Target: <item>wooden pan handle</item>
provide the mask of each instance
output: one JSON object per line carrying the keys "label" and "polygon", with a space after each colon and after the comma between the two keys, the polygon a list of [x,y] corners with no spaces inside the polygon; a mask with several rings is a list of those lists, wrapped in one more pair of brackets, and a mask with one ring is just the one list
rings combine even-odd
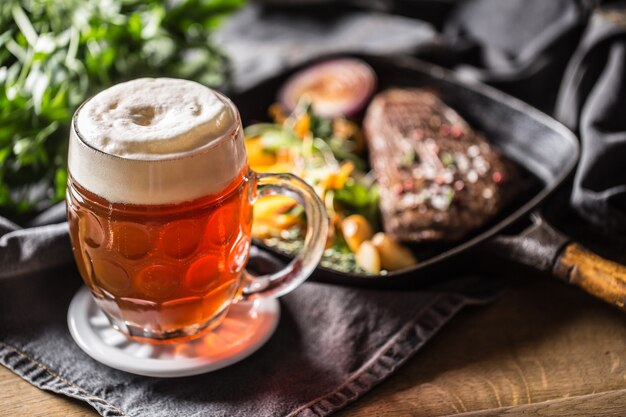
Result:
{"label": "wooden pan handle", "polygon": [[617,263],[603,258],[588,250],[576,243],[569,243],[564,248],[557,259],[553,269],[554,276],[559,278],[570,284],[575,285],[598,298],[617,307],[626,313],[626,267]]}

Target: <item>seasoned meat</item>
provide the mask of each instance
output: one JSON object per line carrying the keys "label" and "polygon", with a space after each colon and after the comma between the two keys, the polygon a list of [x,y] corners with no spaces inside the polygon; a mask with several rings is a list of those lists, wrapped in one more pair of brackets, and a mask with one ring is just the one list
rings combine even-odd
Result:
{"label": "seasoned meat", "polygon": [[381,209],[385,231],[398,240],[409,241],[456,240],[482,225],[498,212],[512,197],[519,181],[519,174],[517,168],[488,143],[483,135],[475,131],[455,112],[430,91],[419,89],[390,89],[376,95],[367,110],[364,126],[369,148],[370,160],[381,189]]}

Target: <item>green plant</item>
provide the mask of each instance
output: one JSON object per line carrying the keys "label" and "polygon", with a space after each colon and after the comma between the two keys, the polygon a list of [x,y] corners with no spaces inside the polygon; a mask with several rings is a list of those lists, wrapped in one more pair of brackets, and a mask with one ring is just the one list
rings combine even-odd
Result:
{"label": "green plant", "polygon": [[66,158],[68,129],[73,111],[89,95],[114,83],[142,76],[171,76],[196,80],[210,86],[223,87],[228,83],[229,68],[225,56],[211,41],[211,33],[227,15],[240,6],[245,0],[2,0],[0,6],[0,214],[18,215],[42,209],[63,198],[66,179]]}

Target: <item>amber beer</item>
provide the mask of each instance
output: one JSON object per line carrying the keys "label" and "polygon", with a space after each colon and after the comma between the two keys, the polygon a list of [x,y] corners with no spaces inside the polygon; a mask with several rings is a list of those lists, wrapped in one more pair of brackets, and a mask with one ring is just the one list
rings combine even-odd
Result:
{"label": "amber beer", "polygon": [[68,214],[75,257],[82,276],[103,309],[109,314],[115,326],[125,330],[132,335],[143,337],[161,333],[165,334],[200,323],[205,323],[225,310],[239,285],[248,255],[252,210],[248,195],[249,184],[242,175],[220,194],[206,196],[188,203],[173,205],[129,205],[112,203],[75,185],[68,196]]}
{"label": "amber beer", "polygon": [[[278,296],[292,289],[308,276],[321,255],[326,227],[322,206],[308,186],[291,176],[257,175],[248,169],[238,112],[229,100],[207,88],[188,81],[168,79],[140,79],[112,87],[86,102],[74,115],[70,141],[67,204],[73,252],[80,272],[99,306],[115,328],[130,336],[152,340],[177,340],[194,336],[219,324],[233,302],[263,296]],[[297,194],[304,202],[310,229],[306,249],[288,268],[274,276],[262,277],[264,286],[250,286],[255,279],[244,272],[249,253],[253,204],[257,194],[286,193]]]}

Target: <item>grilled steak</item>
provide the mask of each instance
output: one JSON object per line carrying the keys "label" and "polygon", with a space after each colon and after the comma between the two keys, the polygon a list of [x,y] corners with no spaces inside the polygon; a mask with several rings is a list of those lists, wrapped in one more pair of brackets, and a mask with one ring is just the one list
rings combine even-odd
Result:
{"label": "grilled steak", "polygon": [[455,112],[430,91],[418,89],[389,89],[377,95],[367,109],[364,126],[369,148],[370,160],[381,189],[381,209],[385,231],[400,241],[458,240],[472,230],[482,225],[498,212],[513,196],[519,180],[518,169],[490,145],[483,136],[475,131]]}

